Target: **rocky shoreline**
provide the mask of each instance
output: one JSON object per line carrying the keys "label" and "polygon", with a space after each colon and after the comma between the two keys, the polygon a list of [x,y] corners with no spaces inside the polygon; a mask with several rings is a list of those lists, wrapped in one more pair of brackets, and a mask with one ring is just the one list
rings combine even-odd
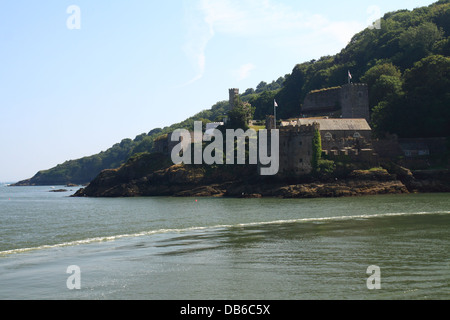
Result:
{"label": "rocky shoreline", "polygon": [[101,192],[91,188],[80,189],[74,196],[77,197],[129,197],[152,196],[196,197],[224,197],[247,198],[277,197],[282,198],[303,198],[336,197],[384,194],[395,194],[410,193],[405,185],[399,181],[371,181],[347,180],[334,183],[315,183],[288,185],[277,184],[271,185],[253,185],[237,182],[231,182],[220,184],[215,184],[203,186],[199,185],[188,186],[174,185],[152,186],[140,187],[138,183],[124,184],[110,188]]}
{"label": "rocky shoreline", "polygon": [[[365,195],[394,194],[404,194],[414,192],[450,192],[450,175],[448,171],[442,172],[422,172],[415,175],[410,171],[400,167],[389,170],[355,170],[343,179],[329,178],[324,181],[309,179],[302,181],[290,181],[271,178],[254,177],[254,167],[238,166],[234,167],[229,170],[223,169],[207,172],[204,168],[179,165],[165,166],[161,159],[150,159],[137,157],[119,169],[102,171],[88,186],[77,191],[73,197],[138,197],[149,196],[204,197],[260,198],[264,197],[295,198],[346,197]],[[151,168],[145,167],[149,160],[161,164],[161,169],[157,166]]]}

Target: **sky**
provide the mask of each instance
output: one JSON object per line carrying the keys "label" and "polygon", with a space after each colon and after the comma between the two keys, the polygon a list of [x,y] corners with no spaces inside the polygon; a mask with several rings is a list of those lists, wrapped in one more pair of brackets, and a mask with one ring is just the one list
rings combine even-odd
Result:
{"label": "sky", "polygon": [[296,64],[340,52],[354,35],[388,12],[430,5],[434,0],[363,0],[353,1],[247,0],[179,0],[164,1],[142,0],[74,0],[68,1],[0,0],[0,182],[13,182],[29,178],[39,171],[48,169],[68,160],[77,159],[104,151],[125,138],[133,139],[138,135],[182,121],[205,109],[209,109],[218,101],[228,100],[228,88],[239,88],[242,93],[248,88],[255,88],[261,81],[270,82],[290,73]]}

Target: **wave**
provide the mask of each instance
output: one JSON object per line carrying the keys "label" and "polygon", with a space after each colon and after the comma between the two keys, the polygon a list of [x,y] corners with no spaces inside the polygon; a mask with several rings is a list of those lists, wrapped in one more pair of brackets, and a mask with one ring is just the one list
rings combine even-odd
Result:
{"label": "wave", "polygon": [[180,233],[219,229],[236,228],[285,224],[303,223],[314,222],[340,221],[347,220],[368,219],[388,217],[414,216],[425,215],[450,214],[450,211],[439,211],[435,212],[426,212],[404,213],[388,213],[369,215],[336,216],[330,217],[301,218],[297,219],[280,220],[260,222],[253,222],[230,225],[222,224],[224,225],[190,227],[184,228],[161,229],[128,234],[109,236],[90,238],[81,240],[77,240],[51,245],[44,245],[35,247],[14,249],[4,251],[0,251],[0,256],[15,254],[25,253],[33,251],[82,245],[105,242],[110,242],[126,238],[134,238],[153,235],[171,233]]}
{"label": "wave", "polygon": [[364,219],[377,218],[389,217],[404,216],[429,215],[438,214],[450,214],[450,211],[439,211],[435,212],[427,212],[405,213],[389,213],[369,215],[363,215],[341,216],[326,217],[314,218],[306,218],[286,220],[282,220],[266,222],[260,222],[240,224],[234,226],[241,226],[245,227],[250,226],[264,225],[275,224],[286,224],[290,223],[311,222],[331,221],[348,220]]}

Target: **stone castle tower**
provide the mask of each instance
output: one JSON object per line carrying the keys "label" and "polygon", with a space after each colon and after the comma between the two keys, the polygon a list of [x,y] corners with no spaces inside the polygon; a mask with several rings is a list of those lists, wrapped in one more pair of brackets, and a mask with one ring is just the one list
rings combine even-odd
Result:
{"label": "stone castle tower", "polygon": [[279,144],[280,148],[279,161],[279,174],[283,176],[290,176],[288,177],[300,176],[308,174],[312,171],[312,143],[315,130],[320,130],[320,126],[317,122],[312,124],[280,127],[279,136]]}
{"label": "stone castle tower", "polygon": [[359,83],[351,83],[338,87],[321,89],[310,92],[305,99],[302,108],[302,113],[309,116],[330,115],[335,115],[340,114],[344,118],[354,119],[357,118],[363,118],[369,121],[370,119],[369,106],[369,96],[367,84]]}
{"label": "stone castle tower", "polygon": [[239,89],[235,88],[231,88],[233,89],[229,89],[229,99],[230,109],[234,109],[235,105],[234,104],[235,98],[239,96]]}
{"label": "stone castle tower", "polygon": [[367,84],[358,83],[356,84],[347,84],[342,86],[340,96],[340,102],[342,110],[342,118],[348,118],[352,119],[361,118],[365,119],[369,121],[369,97],[368,88]]}

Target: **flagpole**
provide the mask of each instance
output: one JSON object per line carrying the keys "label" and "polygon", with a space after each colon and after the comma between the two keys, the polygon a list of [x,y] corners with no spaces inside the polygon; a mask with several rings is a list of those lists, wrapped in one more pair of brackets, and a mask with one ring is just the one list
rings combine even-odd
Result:
{"label": "flagpole", "polygon": [[275,99],[274,101],[274,125],[275,129],[277,128],[276,119],[276,112],[277,104]]}
{"label": "flagpole", "polygon": [[276,119],[276,105],[274,105],[274,122],[275,130],[277,128]]}

